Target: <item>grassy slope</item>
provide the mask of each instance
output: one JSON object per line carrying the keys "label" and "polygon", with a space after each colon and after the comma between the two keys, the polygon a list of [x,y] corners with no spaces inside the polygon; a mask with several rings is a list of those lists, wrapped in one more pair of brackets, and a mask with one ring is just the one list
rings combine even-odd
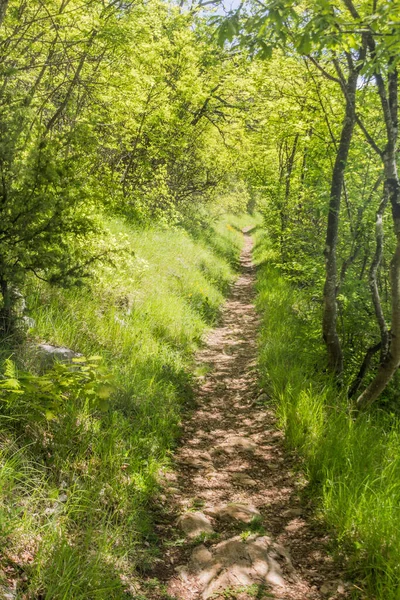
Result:
{"label": "grassy slope", "polygon": [[144,570],[157,552],[157,538],[151,522],[152,500],[157,489],[157,474],[165,463],[178,435],[183,406],[190,402],[192,357],[205,331],[215,320],[224,297],[235,275],[235,265],[243,239],[237,228],[250,224],[250,218],[227,217],[195,239],[183,230],[157,230],[133,231],[121,222],[113,221],[109,226],[117,243],[124,239],[136,255],[119,260],[118,268],[103,268],[90,289],[52,290],[41,284],[33,287],[28,299],[35,321],[34,336],[47,342],[67,346],[86,355],[101,354],[112,373],[116,390],[109,410],[101,416],[79,406],[68,406],[68,416],[59,422],[12,427],[1,416],[3,433],[0,439],[0,535],[1,540],[0,583],[7,589],[13,580],[18,580],[19,598],[70,599],[117,599],[127,597],[124,589],[130,589],[134,597],[133,568]]}
{"label": "grassy slope", "polygon": [[276,405],[280,423],[285,432],[287,444],[296,450],[303,460],[304,468],[310,482],[310,492],[317,501],[322,517],[335,531],[341,548],[348,554],[351,573],[356,584],[366,592],[369,597],[381,600],[398,600],[400,596],[400,423],[392,416],[376,411],[353,420],[348,413],[346,400],[338,396],[337,389],[319,374],[322,370],[321,359],[325,354],[321,345],[318,313],[301,290],[295,290],[273,265],[274,257],[266,236],[260,236],[255,251],[255,257],[258,264],[258,305],[263,321],[260,343],[260,363],[265,385]]}

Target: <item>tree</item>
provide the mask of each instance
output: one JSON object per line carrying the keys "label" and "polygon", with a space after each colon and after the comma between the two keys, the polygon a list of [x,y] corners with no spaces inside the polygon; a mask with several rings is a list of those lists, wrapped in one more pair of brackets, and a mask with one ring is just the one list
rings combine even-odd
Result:
{"label": "tree", "polygon": [[[356,123],[368,142],[381,158],[384,172],[384,197],[375,211],[377,216],[377,248],[370,267],[370,284],[375,314],[382,338],[380,343],[382,362],[376,378],[358,400],[358,406],[367,404],[378,397],[400,364],[400,348],[396,348],[400,332],[398,328],[400,302],[397,298],[400,278],[397,264],[399,252],[395,251],[391,264],[392,322],[389,334],[379,296],[377,276],[382,257],[382,216],[386,203],[391,203],[395,232],[400,231],[397,222],[399,185],[396,167],[397,137],[397,73],[396,64],[399,44],[397,10],[393,5],[359,2],[357,7],[349,0],[332,5],[324,0],[306,3],[293,3],[277,1],[254,5],[240,18],[240,9],[231,14],[220,27],[221,41],[238,39],[258,56],[269,59],[273,48],[279,48],[289,56],[296,52],[303,57],[310,69],[317,70],[329,81],[336,82],[343,95],[343,124],[336,147],[336,156],[332,166],[325,246],[325,270],[323,324],[323,335],[327,349],[329,369],[339,376],[343,369],[343,352],[338,330],[338,299],[343,281],[349,267],[355,260],[360,250],[360,220],[356,227],[350,220],[353,249],[349,257],[344,260],[339,274],[337,256],[339,236],[341,198],[345,193],[346,209],[350,216],[350,207],[345,178]],[[385,148],[381,150],[378,140],[370,133],[357,105],[359,96],[365,95],[365,89],[372,91],[371,77],[374,78],[380,101],[382,118],[387,134]],[[371,197],[375,196],[381,180],[379,176],[372,188]],[[367,214],[362,207],[360,218]],[[359,86],[361,73],[364,78]],[[369,102],[374,102],[370,93]],[[331,128],[328,132],[333,139]]]}
{"label": "tree", "polygon": [[27,271],[50,281],[65,283],[80,278],[96,257],[91,253],[86,238],[97,230],[88,176],[91,128],[84,116],[102,62],[112,50],[109,40],[118,16],[118,3],[95,6],[91,1],[79,6],[80,15],[77,19],[78,3],[55,0],[45,4],[10,2],[6,19],[0,32],[2,85],[0,99],[0,220],[0,259],[1,327],[4,334],[12,328],[14,299]]}

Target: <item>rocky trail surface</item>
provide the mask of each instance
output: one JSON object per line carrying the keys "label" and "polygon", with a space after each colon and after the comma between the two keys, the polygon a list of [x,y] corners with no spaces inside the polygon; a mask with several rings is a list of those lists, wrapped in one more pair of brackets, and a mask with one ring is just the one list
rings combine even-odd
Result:
{"label": "rocky trail surface", "polygon": [[295,470],[294,459],[284,450],[282,434],[277,430],[273,413],[265,404],[266,397],[257,389],[256,343],[259,321],[253,304],[255,272],[251,259],[252,241],[249,233],[245,231],[245,243],[241,258],[241,273],[225,306],[220,326],[209,335],[205,349],[198,354],[197,361],[208,372],[200,381],[195,411],[184,425],[181,443],[175,457],[175,469],[164,476],[163,515],[158,524],[158,533],[163,545],[162,552],[151,575],[152,579],[162,583],[163,596],[158,588],[147,592],[146,598],[172,597],[180,600],[192,600],[214,598],[305,600],[328,598],[342,599],[350,596],[349,587],[328,553],[329,538],[312,516],[310,507],[301,501],[305,481]]}

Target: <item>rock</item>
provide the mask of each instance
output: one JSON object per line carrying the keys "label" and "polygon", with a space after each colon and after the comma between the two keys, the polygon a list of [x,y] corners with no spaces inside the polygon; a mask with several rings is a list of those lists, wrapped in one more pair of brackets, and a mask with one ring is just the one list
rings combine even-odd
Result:
{"label": "rock", "polygon": [[25,315],[21,317],[21,322],[22,320],[23,325],[26,329],[30,329],[35,327],[36,323],[35,319],[26,315]]}
{"label": "rock", "polygon": [[280,587],[284,587],[285,583],[281,574],[280,567],[278,563],[271,555],[268,559],[269,570],[266,576],[266,581],[272,585]]}
{"label": "rock", "polygon": [[72,362],[73,359],[83,355],[68,348],[55,346],[48,344],[44,343],[37,346],[43,362],[46,366],[50,366],[54,361],[63,362]]}
{"label": "rock", "polygon": [[188,582],[189,580],[189,575],[187,567],[184,565],[179,565],[175,567],[175,571],[177,572],[180,578],[183,582]]}
{"label": "rock", "polygon": [[331,593],[332,589],[331,584],[327,583],[324,583],[320,588],[320,590],[321,594],[326,595],[330,593]]}
{"label": "rock", "polygon": [[212,458],[209,452],[207,451],[200,451],[202,452],[197,452],[196,455],[197,458],[206,462],[211,462],[212,460]]}
{"label": "rock", "polygon": [[57,507],[55,506],[51,507],[47,507],[44,511],[44,514],[47,515],[51,515],[57,512]]}
{"label": "rock", "polygon": [[221,572],[222,568],[221,564],[217,562],[210,563],[203,569],[198,573],[196,578],[197,582],[201,589],[207,588],[214,579],[218,577]]}
{"label": "rock", "polygon": [[339,593],[345,593],[343,588],[343,592],[340,592],[338,588],[342,585],[341,581],[333,581],[329,582],[325,582],[320,588],[321,595],[328,596],[335,594],[337,590]]}
{"label": "rock", "polygon": [[205,545],[201,544],[194,549],[192,553],[190,561],[191,569],[195,572],[199,571],[212,561],[212,554]]}
{"label": "rock", "polygon": [[234,520],[239,521],[245,523],[250,523],[254,517],[260,517],[260,513],[254,506],[241,503],[231,503],[213,509],[209,509],[208,513],[218,518]]}
{"label": "rock", "polygon": [[[216,545],[211,551],[204,546],[198,547],[193,553],[190,565],[190,571],[196,575],[196,580],[201,592],[203,600],[210,598],[228,589],[232,590],[253,585],[263,585],[268,584],[281,587],[285,585],[279,565],[271,554],[272,543],[270,537],[253,535],[244,540],[239,536],[235,536]],[[193,555],[199,558],[200,560],[193,559]]]}
{"label": "rock", "polygon": [[189,538],[193,538],[204,533],[209,534],[215,533],[209,520],[204,513],[200,512],[187,512],[178,519],[178,524],[183,531]]}
{"label": "rock", "polygon": [[259,404],[265,404],[269,402],[270,401],[270,397],[265,393],[261,393],[257,398],[256,403]]}
{"label": "rock", "polygon": [[200,469],[206,468],[207,469],[214,469],[211,456],[208,452],[200,452],[193,455],[179,457],[178,460],[179,463],[193,468]]}
{"label": "rock", "polygon": [[16,600],[17,596],[17,592],[15,588],[0,586],[0,598],[3,600]]}
{"label": "rock", "polygon": [[123,319],[122,319],[115,315],[114,317],[114,321],[122,327],[126,327],[127,325],[126,321]]}
{"label": "rock", "polygon": [[253,441],[245,437],[241,436],[230,436],[215,449],[216,452],[225,452],[229,454],[240,451],[249,452],[253,452],[256,450],[257,446]]}
{"label": "rock", "polygon": [[277,554],[278,555],[284,559],[286,564],[286,568],[290,573],[292,577],[293,580],[297,580],[297,576],[291,559],[289,551],[281,544],[277,542],[274,542],[273,547],[273,548]]}
{"label": "rock", "polygon": [[8,590],[10,591],[5,591],[3,592],[1,598],[2,596],[3,600],[16,600],[17,596],[16,597],[16,592],[12,590]]}
{"label": "rock", "polygon": [[271,470],[278,470],[280,467],[280,465],[276,463],[267,463],[267,467]]}
{"label": "rock", "polygon": [[249,487],[253,487],[257,486],[257,482],[250,477],[245,473],[239,472],[235,473],[232,473],[232,478],[233,482],[238,484],[239,485]]}
{"label": "rock", "polygon": [[346,587],[343,581],[339,580],[335,580],[337,581],[326,582],[321,586],[320,591],[322,595],[328,596],[335,595],[337,591],[340,595],[344,595],[346,592]]}
{"label": "rock", "polygon": [[304,524],[304,522],[300,522],[292,520],[289,524],[285,526],[285,530],[288,532],[295,532],[299,530]]}

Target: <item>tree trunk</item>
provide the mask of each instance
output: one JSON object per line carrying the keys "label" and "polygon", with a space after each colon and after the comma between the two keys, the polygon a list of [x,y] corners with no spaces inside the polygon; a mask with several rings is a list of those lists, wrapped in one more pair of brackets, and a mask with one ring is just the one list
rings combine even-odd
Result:
{"label": "tree trunk", "polygon": [[326,276],[323,295],[324,300],[323,317],[323,337],[327,348],[329,369],[336,375],[340,375],[343,369],[343,358],[340,340],[337,331],[337,304],[336,300],[337,290],[337,257],[336,252],[337,248],[339,220],[341,196],[344,182],[344,175],[349,151],[356,120],[355,107],[355,97],[358,75],[357,71],[351,71],[346,84],[346,110],[332,176],[325,248],[324,254],[325,256]]}
{"label": "tree trunk", "polygon": [[8,4],[9,0],[0,0],[0,26],[4,20],[7,9]]}
{"label": "tree trunk", "polygon": [[0,277],[0,292],[2,300],[2,305],[0,309],[0,334],[4,337],[9,334],[12,329],[12,301],[8,281],[3,278],[5,277]]}
{"label": "tree trunk", "polygon": [[391,336],[390,347],[383,362],[382,362],[374,379],[359,397],[356,404],[358,409],[364,409],[374,402],[384,390],[400,365],[400,184],[397,171],[396,158],[396,153],[394,150],[391,157],[385,159],[385,172],[386,180],[385,185],[392,208],[392,213],[394,225],[394,229],[397,241],[395,251],[391,261],[390,276],[391,282],[392,304],[391,327]]}
{"label": "tree trunk", "polygon": [[388,191],[385,187],[384,192],[384,197],[378,209],[376,216],[376,250],[371,265],[369,277],[369,281],[373,304],[377,321],[379,326],[381,337],[381,362],[382,364],[385,360],[389,350],[389,333],[382,307],[378,285],[378,272],[383,256],[384,233],[383,224],[383,215],[388,199]]}

